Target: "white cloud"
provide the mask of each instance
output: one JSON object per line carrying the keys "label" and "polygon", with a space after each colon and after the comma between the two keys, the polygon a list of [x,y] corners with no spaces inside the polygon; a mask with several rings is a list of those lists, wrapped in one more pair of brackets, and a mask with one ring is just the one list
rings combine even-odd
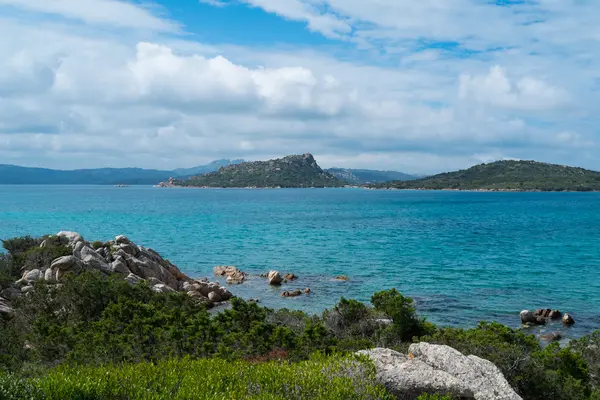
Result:
{"label": "white cloud", "polygon": [[149,10],[124,1],[112,0],[0,0],[0,6],[9,6],[28,11],[57,15],[68,18],[82,21],[86,23],[123,27],[144,29],[167,32],[178,32],[180,28],[178,24],[153,15]]}
{"label": "white cloud", "polygon": [[565,102],[565,96],[561,90],[543,81],[530,76],[525,76],[511,82],[504,69],[499,66],[493,66],[488,74],[473,76],[465,74],[460,77],[459,95],[461,99],[470,100],[504,108],[530,110],[542,110],[556,108]]}
{"label": "white cloud", "polygon": [[[313,152],[324,166],[368,167],[430,173],[498,158],[530,158],[592,166],[598,162],[594,154],[584,153],[595,146],[597,96],[592,84],[600,75],[593,67],[598,54],[591,46],[580,52],[580,40],[591,40],[590,31],[578,38],[557,34],[563,27],[519,26],[510,9],[496,9],[485,3],[470,8],[471,0],[404,2],[362,2],[347,0],[243,0],[253,5],[293,20],[306,21],[310,28],[332,37],[388,49],[384,52],[348,51],[341,60],[330,54],[296,46],[263,48],[193,42],[189,37],[163,36],[174,23],[130,2],[81,0],[82,7],[65,10],[60,6],[71,2],[0,0],[0,8],[9,4],[34,12],[55,13],[67,18],[54,21],[14,20],[7,16],[0,20],[0,41],[0,156],[4,162],[66,168],[107,166],[134,166],[171,168],[194,165],[223,157],[262,159],[294,153]],[[123,7],[121,15],[87,13],[91,5]],[[428,40],[459,40],[459,44],[428,48]],[[486,49],[500,44],[506,48],[482,53],[470,53],[464,49]],[[549,44],[577,58],[547,52]],[[530,42],[531,38],[548,35],[548,42]],[[136,28],[112,30],[105,26]],[[505,25],[499,18],[509,18]]]}

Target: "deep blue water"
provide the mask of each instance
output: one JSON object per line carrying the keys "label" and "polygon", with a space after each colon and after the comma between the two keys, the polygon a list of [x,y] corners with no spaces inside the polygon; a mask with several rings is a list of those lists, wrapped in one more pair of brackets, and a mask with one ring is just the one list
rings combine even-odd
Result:
{"label": "deep blue water", "polygon": [[[288,288],[311,287],[314,293],[308,297],[281,299],[279,289],[269,288],[261,278],[253,278],[246,284],[232,287],[232,292],[245,297],[257,297],[267,306],[297,308],[316,313],[333,305],[342,296],[368,301],[372,292],[394,287],[416,299],[419,311],[435,323],[473,327],[479,320],[495,320],[517,327],[520,309],[550,307],[572,312],[578,323],[567,333],[574,337],[600,327],[600,193],[480,193],[458,192],[380,191],[352,189],[231,190],[163,189],[148,187],[117,188],[108,186],[0,186],[0,239],[21,235],[39,235],[66,230],[78,231],[88,240],[105,240],[124,233],[137,243],[155,249],[193,277],[211,276],[214,265],[234,265],[249,273],[267,272],[271,269],[293,272],[301,277]],[[337,282],[332,279],[339,274],[349,275],[351,282]]]}

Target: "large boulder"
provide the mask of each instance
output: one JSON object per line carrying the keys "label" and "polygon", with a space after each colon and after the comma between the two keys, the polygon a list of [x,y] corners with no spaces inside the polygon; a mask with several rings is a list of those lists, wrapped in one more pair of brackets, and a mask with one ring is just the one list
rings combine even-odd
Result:
{"label": "large boulder", "polygon": [[62,232],[58,232],[56,236],[58,237],[61,242],[62,243],[67,245],[83,241],[83,238],[79,233],[70,231],[60,231]]}
{"label": "large boulder", "polygon": [[24,281],[31,284],[36,282],[39,280],[43,280],[44,278],[44,274],[38,269],[34,269],[32,270],[24,273],[23,278]]}
{"label": "large boulder", "polygon": [[131,243],[131,242],[127,236],[123,235],[119,235],[115,237],[115,243],[118,244],[127,244]]}
{"label": "large boulder", "polygon": [[7,299],[0,297],[0,316],[4,318],[9,318],[13,316],[14,314],[14,310],[11,305],[8,301]]}
{"label": "large boulder", "polygon": [[76,269],[78,270],[82,268],[83,264],[80,259],[79,259],[74,256],[64,256],[56,259],[51,263],[51,268],[54,270],[58,269],[64,271]]}
{"label": "large boulder", "polygon": [[13,287],[9,287],[4,289],[0,292],[0,297],[1,297],[9,301],[13,301],[20,297],[21,295],[21,291],[19,288]]}
{"label": "large boulder", "polygon": [[440,345],[435,345],[422,342],[420,343],[412,344],[409,349],[410,354],[430,365],[435,368],[449,373],[454,376],[462,380],[473,390],[476,399],[497,400],[514,400],[521,399],[506,380],[500,370],[491,362],[473,355],[465,356],[458,351],[448,346]]}
{"label": "large boulder", "polygon": [[270,271],[267,277],[268,283],[271,285],[279,285],[282,283],[283,279],[278,271]]}
{"label": "large boulder", "polygon": [[422,393],[436,393],[448,395],[459,398],[468,398],[484,400],[517,400],[521,399],[511,387],[500,371],[493,363],[475,356],[466,356],[451,347],[421,342],[410,346],[408,356],[396,352],[388,349],[378,349],[366,350],[358,353],[368,356],[375,364],[378,378],[392,393],[402,399],[415,399]]}
{"label": "large boulder", "polygon": [[111,272],[116,273],[124,274],[127,275],[131,272],[127,266],[126,260],[122,257],[118,255],[110,265]]}
{"label": "large boulder", "polygon": [[536,317],[534,313],[528,310],[524,310],[520,312],[520,318],[522,323],[525,324],[538,324],[537,318]]}
{"label": "large boulder", "polygon": [[465,383],[445,371],[440,371],[425,363],[389,349],[376,348],[376,349],[359,351],[359,354],[368,356],[375,363],[378,379],[389,391],[400,399],[415,399],[423,393],[439,394],[448,395],[459,398],[474,398],[474,393]]}
{"label": "large boulder", "polygon": [[86,268],[98,270],[104,273],[108,274],[112,273],[111,268],[104,258],[99,254],[92,248],[88,246],[84,246],[80,252],[80,256],[81,260]]}

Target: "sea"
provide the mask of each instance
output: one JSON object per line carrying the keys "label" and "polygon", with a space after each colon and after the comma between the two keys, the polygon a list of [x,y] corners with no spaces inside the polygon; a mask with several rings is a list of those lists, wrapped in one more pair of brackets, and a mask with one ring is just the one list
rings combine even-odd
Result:
{"label": "sea", "polygon": [[[266,307],[297,309],[317,314],[335,305],[342,296],[367,302],[374,292],[394,288],[414,299],[419,313],[435,324],[462,327],[474,327],[481,321],[497,321],[516,328],[520,326],[519,312],[524,309],[551,308],[569,312],[577,320],[574,326],[566,328],[557,323],[541,328],[541,332],[559,331],[567,337],[579,337],[600,327],[600,193],[512,193],[433,191],[382,191],[355,189],[203,189],[95,186],[8,186],[0,186],[0,238],[28,235],[36,236],[66,230],[78,231],[89,241],[110,239],[122,233],[138,244],[154,249],[192,277],[211,277],[214,265],[233,265],[251,275],[246,283],[230,287],[233,293],[244,298],[256,298]],[[279,288],[270,287],[260,275],[271,270],[294,273],[300,278]],[[295,298],[280,298],[281,290],[312,288],[312,294]],[[350,281],[336,281],[337,275],[346,275]]]}

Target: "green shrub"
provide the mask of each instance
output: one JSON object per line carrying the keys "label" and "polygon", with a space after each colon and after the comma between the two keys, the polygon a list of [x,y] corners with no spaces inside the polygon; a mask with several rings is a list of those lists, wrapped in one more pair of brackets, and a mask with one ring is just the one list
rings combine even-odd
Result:
{"label": "green shrub", "polygon": [[156,364],[145,363],[100,367],[60,367],[39,378],[20,380],[10,377],[0,377],[0,393],[7,399],[29,398],[34,400],[41,399],[133,399],[137,400],[154,399],[343,399],[393,399],[386,391],[376,383],[374,367],[370,364],[355,358],[323,357],[294,364],[272,362],[255,364],[240,361],[232,362],[216,359],[193,360],[185,359],[163,361]]}
{"label": "green shrub", "polygon": [[582,357],[587,364],[589,371],[590,383],[594,389],[600,389],[600,331],[596,331],[591,334],[583,337],[578,340],[571,341],[568,348]]}
{"label": "green shrub", "polygon": [[417,400],[453,400],[451,396],[436,394],[423,394],[418,397]]}
{"label": "green shrub", "polygon": [[97,250],[103,247],[104,247],[104,243],[101,241],[95,241],[91,243],[92,247]]}
{"label": "green shrub", "polygon": [[414,337],[426,335],[434,330],[434,326],[418,316],[412,299],[404,296],[395,289],[384,291],[376,293],[372,296],[371,301],[377,311],[381,312],[388,316],[392,319],[393,323],[385,329],[382,333],[385,342],[391,342],[398,341],[407,342],[412,341]]}
{"label": "green shrub", "polygon": [[39,247],[44,238],[33,238],[30,236],[25,236],[23,237],[17,237],[1,241],[4,249],[8,251],[11,256],[17,256],[21,254],[34,247]]}

